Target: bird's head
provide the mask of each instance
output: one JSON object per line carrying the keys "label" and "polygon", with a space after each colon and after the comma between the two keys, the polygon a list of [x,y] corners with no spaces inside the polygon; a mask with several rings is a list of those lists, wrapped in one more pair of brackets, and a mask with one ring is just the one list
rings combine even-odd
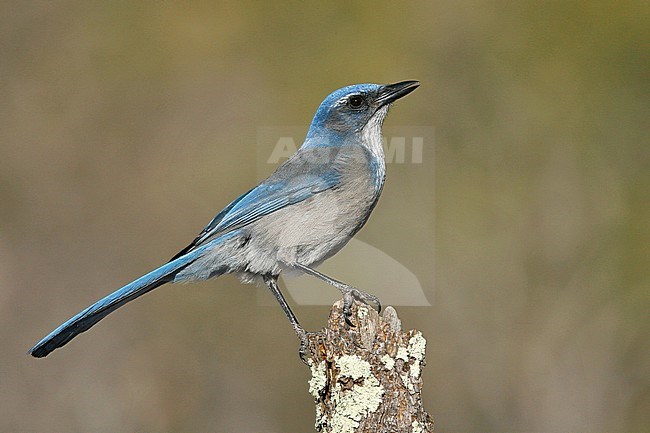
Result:
{"label": "bird's head", "polygon": [[404,81],[398,83],[385,85],[373,84],[357,84],[344,87],[333,92],[325,98],[318,109],[311,124],[307,139],[328,138],[332,135],[342,137],[349,136],[360,132],[372,120],[382,122],[391,103],[415,90],[419,85],[419,81]]}

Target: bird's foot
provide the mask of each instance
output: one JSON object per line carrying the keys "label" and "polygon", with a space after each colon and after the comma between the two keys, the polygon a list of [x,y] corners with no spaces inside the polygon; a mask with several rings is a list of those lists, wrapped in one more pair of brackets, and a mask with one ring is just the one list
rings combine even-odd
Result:
{"label": "bird's foot", "polygon": [[309,342],[308,335],[310,334],[302,329],[300,333],[297,333],[300,343],[299,352],[299,356],[303,363],[309,366],[308,360],[311,354],[309,347]]}
{"label": "bird's foot", "polygon": [[352,312],[352,306],[355,299],[360,301],[370,306],[374,305],[379,313],[381,312],[381,302],[377,296],[364,292],[352,286],[348,286],[340,289],[343,295],[344,304],[343,307],[344,318],[346,323],[350,326],[355,327],[351,320]]}

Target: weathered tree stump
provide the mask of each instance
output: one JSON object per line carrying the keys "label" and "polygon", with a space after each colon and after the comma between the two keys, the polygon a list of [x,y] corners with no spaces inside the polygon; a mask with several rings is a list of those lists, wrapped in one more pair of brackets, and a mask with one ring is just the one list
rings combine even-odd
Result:
{"label": "weathered tree stump", "polygon": [[401,323],[394,308],[388,306],[381,316],[368,306],[355,302],[351,319],[355,326],[351,327],[345,321],[343,315],[343,300],[333,304],[326,329],[309,334],[309,346],[307,352],[307,362],[313,375],[309,383],[309,392],[314,396],[316,407],[315,430],[328,433],[397,432],[421,433],[433,431],[433,420],[422,407],[421,394],[422,385],[421,370],[425,363],[425,351],[426,341],[418,330],[402,332]]}

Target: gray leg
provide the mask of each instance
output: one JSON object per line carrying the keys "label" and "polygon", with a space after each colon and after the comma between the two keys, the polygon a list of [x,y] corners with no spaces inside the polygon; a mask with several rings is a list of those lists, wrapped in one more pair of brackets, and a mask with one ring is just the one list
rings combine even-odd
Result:
{"label": "gray leg", "polygon": [[301,359],[305,362],[305,357],[308,344],[307,334],[299,323],[295,315],[288,304],[277,284],[277,276],[265,275],[264,274],[263,279],[279,303],[290,322],[301,343],[299,352]]}
{"label": "gray leg", "polygon": [[311,275],[320,279],[337,288],[342,293],[344,301],[344,313],[346,322],[350,325],[353,326],[349,318],[351,315],[351,307],[354,299],[357,299],[369,305],[376,304],[378,312],[381,312],[381,304],[379,299],[375,296],[362,291],[354,287],[329,277],[319,272],[314,269],[296,262],[293,267],[307,274]]}

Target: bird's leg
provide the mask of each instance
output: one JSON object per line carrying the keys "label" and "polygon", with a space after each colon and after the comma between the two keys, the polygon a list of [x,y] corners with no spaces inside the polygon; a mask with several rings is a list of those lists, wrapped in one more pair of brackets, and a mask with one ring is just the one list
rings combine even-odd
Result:
{"label": "bird's leg", "polygon": [[267,275],[263,275],[263,279],[279,303],[290,322],[294,330],[300,341],[300,345],[299,354],[302,361],[306,363],[306,359],[308,344],[307,333],[299,323],[295,315],[288,304],[281,291],[277,283],[277,276]]}
{"label": "bird's leg", "polygon": [[351,322],[350,318],[352,314],[351,309],[354,298],[368,305],[375,304],[377,307],[378,312],[381,312],[381,304],[379,298],[374,295],[364,292],[354,287],[329,277],[319,272],[314,269],[299,263],[294,263],[293,267],[305,273],[316,277],[339,289],[343,296],[344,302],[344,306],[343,310],[346,323],[351,326],[355,326]]}

